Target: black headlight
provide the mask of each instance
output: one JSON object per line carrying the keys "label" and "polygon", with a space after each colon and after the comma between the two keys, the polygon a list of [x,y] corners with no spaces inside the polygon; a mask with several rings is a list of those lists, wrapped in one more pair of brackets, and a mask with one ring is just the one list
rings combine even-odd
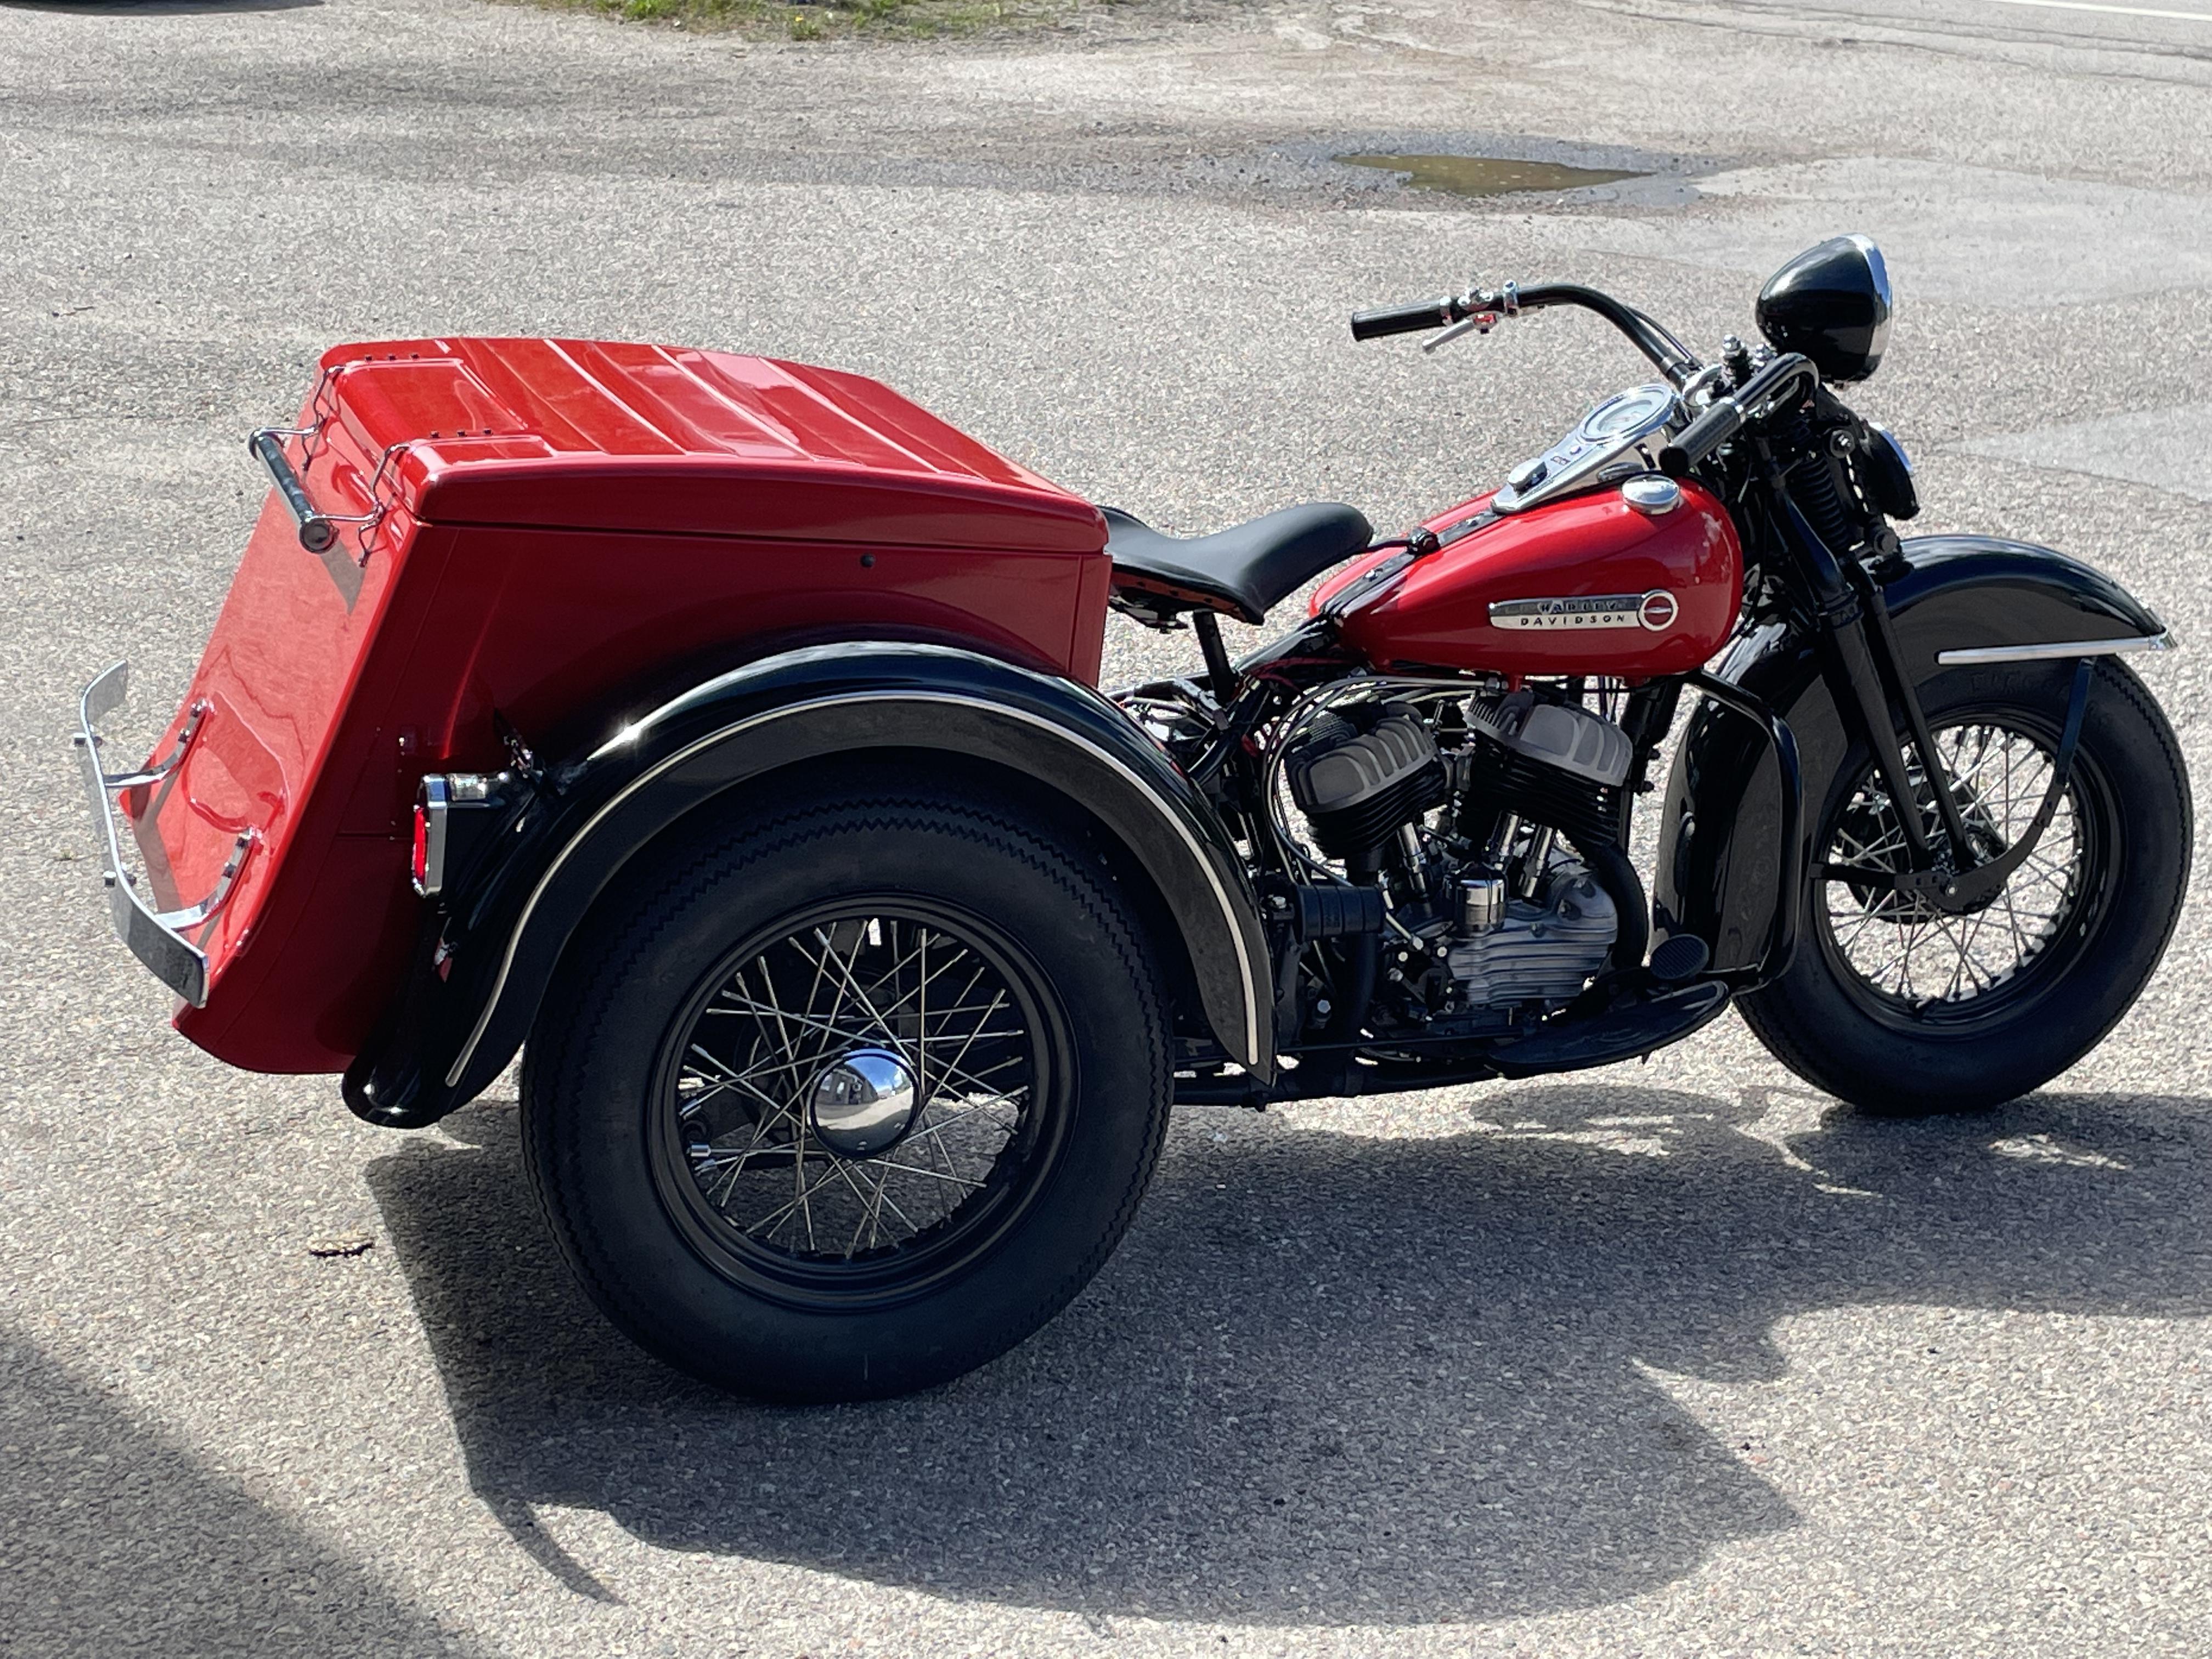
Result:
{"label": "black headlight", "polygon": [[1840,382],[1864,380],[1879,366],[1886,345],[1894,305],[1885,263],[1876,244],[1862,234],[1835,237],[1795,257],[1771,276],[1759,295],[1755,315],[1763,335],[1779,351],[1802,354],[1814,363],[1826,381]]}

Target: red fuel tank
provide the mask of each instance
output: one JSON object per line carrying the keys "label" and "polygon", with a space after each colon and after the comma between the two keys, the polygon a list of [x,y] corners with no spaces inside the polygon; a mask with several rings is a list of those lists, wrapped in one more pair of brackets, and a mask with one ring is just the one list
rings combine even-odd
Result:
{"label": "red fuel tank", "polygon": [[[1565,499],[1452,532],[1482,515],[1491,499],[1480,496],[1427,521],[1448,544],[1413,564],[1394,586],[1352,605],[1340,622],[1343,638],[1379,667],[1428,666],[1529,675],[1593,674],[1634,680],[1694,670],[1719,651],[1734,626],[1741,604],[1743,566],[1740,540],[1725,507],[1698,483],[1684,481],[1670,507],[1652,511],[1672,494],[1649,475],[1631,483],[1653,501],[1639,507],[1618,487]],[[1376,555],[1348,568],[1316,592],[1315,611],[1388,555]]]}

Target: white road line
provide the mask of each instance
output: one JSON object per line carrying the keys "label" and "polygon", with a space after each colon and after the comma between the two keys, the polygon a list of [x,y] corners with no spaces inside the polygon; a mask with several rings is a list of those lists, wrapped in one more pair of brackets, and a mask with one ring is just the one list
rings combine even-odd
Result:
{"label": "white road line", "polygon": [[2090,3],[2088,0],[1986,0],[1987,3],[2006,4],[2130,16],[2212,23],[2212,13],[2194,12],[2111,4]]}

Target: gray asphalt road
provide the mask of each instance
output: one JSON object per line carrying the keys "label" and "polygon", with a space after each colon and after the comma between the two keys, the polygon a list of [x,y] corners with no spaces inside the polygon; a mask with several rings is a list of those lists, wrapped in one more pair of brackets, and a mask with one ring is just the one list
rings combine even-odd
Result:
{"label": "gray asphalt road", "polygon": [[[1947,52],[1963,36],[1983,52],[2042,45],[2075,54],[2102,50],[2162,58],[2203,57],[2212,44],[2212,9],[2198,0],[2170,5],[2124,3],[2124,0],[1832,0],[1813,7],[1790,0],[1684,0],[1678,15],[1700,15],[1715,21],[1759,27],[1815,30],[1834,39],[1913,40]],[[1665,15],[1670,9],[1662,3],[1635,8],[1645,15]]]}
{"label": "gray asphalt road", "polygon": [[[1624,292],[1704,342],[1742,322],[1759,276],[1801,244],[1850,228],[1881,239],[1905,299],[1892,358],[1863,399],[1918,457],[1932,521],[2056,543],[2124,577],[2200,647],[2152,668],[2201,779],[2212,622],[2212,24],[2177,8],[1434,0],[1098,15],[1082,29],[994,45],[799,52],[452,0],[0,8],[0,1652],[18,1654],[2088,1654],[2212,1650],[2206,1316],[2212,1311],[2212,1064],[2203,1012],[2212,914],[2193,904],[2158,982],[2101,1050],[2052,1088],[1984,1118],[1902,1127],[1868,1121],[1794,1085],[1732,1022],[1655,1062],[1564,1081],[1249,1115],[1184,1112],[1139,1226],[1091,1291],[1011,1358],[926,1399],[824,1413],[763,1412],[704,1395],[628,1350],[572,1291],[526,1200],[507,1092],[412,1138],[356,1126],[326,1080],[230,1073],[166,1030],[164,996],[106,935],[64,734],[75,687],[128,651],[149,738],[191,669],[260,495],[240,435],[292,410],[323,345],[396,333],[549,330],[755,348],[874,372],[1066,483],[1193,531],[1307,496],[1347,497],[1390,524],[1492,477],[1638,365],[1595,327],[1553,314],[1437,356],[1346,341],[1342,313],[1464,279],[1571,275]],[[1331,155],[1447,148],[1648,168],[1657,181],[1488,204],[1411,194]],[[359,1231],[372,1249],[321,1260],[311,1243]],[[1158,653],[1117,632],[1109,673]]]}

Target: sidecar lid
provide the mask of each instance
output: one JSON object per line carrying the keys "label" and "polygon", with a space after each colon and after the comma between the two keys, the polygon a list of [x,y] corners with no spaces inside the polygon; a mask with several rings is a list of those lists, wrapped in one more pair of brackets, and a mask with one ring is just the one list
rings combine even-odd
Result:
{"label": "sidecar lid", "polygon": [[471,337],[343,344],[325,354],[313,416],[371,481],[377,497],[431,523],[517,526],[1095,554],[1105,544],[1104,521],[1093,506],[996,453],[879,382],[854,374],[764,358],[670,346],[551,338]]}

